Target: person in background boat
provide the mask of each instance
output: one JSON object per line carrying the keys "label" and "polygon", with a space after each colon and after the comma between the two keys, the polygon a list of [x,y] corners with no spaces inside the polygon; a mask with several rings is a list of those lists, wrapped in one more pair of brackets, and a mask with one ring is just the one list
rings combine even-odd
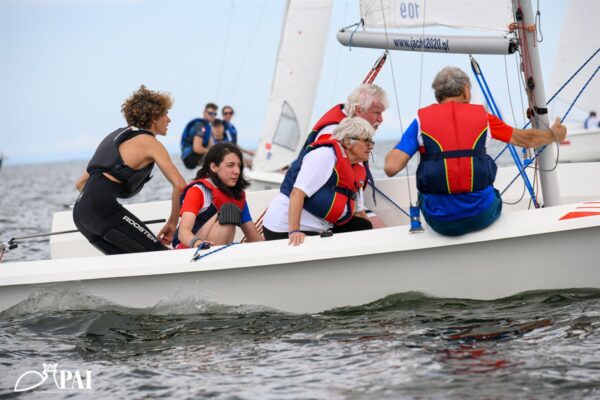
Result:
{"label": "person in background boat", "polygon": [[587,129],[594,129],[600,127],[600,120],[597,116],[596,112],[595,111],[591,111],[586,119],[584,123],[584,128]]}
{"label": "person in background boat", "polygon": [[255,154],[255,152],[242,148],[237,142],[237,130],[231,121],[235,113],[232,107],[227,105],[221,109],[222,117],[225,128],[226,135],[230,138],[230,141],[238,146],[244,155],[248,155],[250,157],[244,157],[243,162],[246,167],[252,167],[252,158]]}
{"label": "person in background boat", "polygon": [[343,119],[330,136],[321,138],[309,145],[306,152],[302,152],[300,158],[295,161],[287,172],[278,194],[269,206],[263,220],[264,235],[266,240],[289,238],[289,244],[296,246],[303,243],[305,235],[317,235],[322,232],[331,231],[335,233],[372,229],[372,225],[365,211],[362,197],[357,195],[366,182],[366,170],[362,162],[367,161],[374,145],[373,137],[374,129],[369,122],[359,117]]}
{"label": "person in background boat", "polygon": [[237,145],[237,130],[235,126],[231,121],[234,115],[234,111],[232,107],[227,105],[222,107],[221,111],[223,123],[225,128],[225,131],[231,142]]}
{"label": "person in background boat", "polygon": [[[388,107],[389,103],[387,95],[384,89],[374,84],[362,84],[350,93],[345,104],[341,103],[336,105],[326,112],[317,122],[312,129],[307,138],[304,145],[304,150],[310,144],[322,137],[330,137],[333,131],[344,118],[351,117],[360,117],[369,122],[376,132],[383,121],[383,113]],[[374,213],[370,210],[366,210],[374,228],[378,228],[385,227],[385,223]],[[359,195],[363,196],[362,189]]]}
{"label": "person in background boat", "polygon": [[215,118],[211,123],[211,132],[207,148],[210,149],[214,144],[224,142],[231,142],[231,140],[226,134],[224,123],[222,119]]}
{"label": "person in background boat", "polygon": [[[185,181],[173,163],[166,148],[157,140],[156,135],[166,136],[170,120],[168,113],[173,101],[169,94],[149,90],[143,85],[122,104],[122,111],[128,125],[109,134],[99,145],[88,165],[86,170],[76,183],[76,187],[81,193],[74,206],[73,217],[76,226],[92,245],[105,254],[118,254],[162,250],[168,250],[166,246],[172,242],[178,219],[180,194],[185,185]],[[173,187],[171,214],[166,224],[156,237],[146,225],[118,202],[116,198],[128,198],[137,194],[151,177],[151,172],[156,163]]]}
{"label": "person in background boat", "polygon": [[181,150],[181,157],[185,166],[189,169],[194,169],[201,165],[204,157],[209,148],[209,144],[212,132],[211,123],[216,119],[218,107],[215,103],[207,103],[204,110],[203,117],[194,119],[187,124],[183,131],[180,144]]}
{"label": "person in background boat", "polygon": [[456,236],[486,228],[501,215],[502,201],[498,192],[493,186],[497,169],[495,162],[486,152],[487,143],[491,138],[526,148],[543,146],[554,141],[562,142],[568,132],[558,117],[550,129],[519,129],[509,126],[493,115],[487,113],[482,105],[471,104],[471,83],[466,73],[457,67],[445,67],[436,76],[432,85],[438,103],[418,110],[418,116],[403,134],[401,140],[386,156],[384,170],[388,176],[394,176],[405,167],[412,156],[419,150],[420,161],[417,171],[417,187],[419,191],[419,206],[427,222],[433,230],[443,235]]}
{"label": "person in background boat", "polygon": [[220,245],[231,243],[234,238],[236,226],[240,226],[249,243],[264,240],[257,230],[249,211],[244,190],[249,186],[249,182],[245,179],[243,172],[242,154],[238,147],[231,143],[222,142],[214,145],[206,154],[205,162],[196,175],[196,179],[186,186],[182,195],[181,217],[173,247],[180,248],[188,248],[199,247],[204,242]]}

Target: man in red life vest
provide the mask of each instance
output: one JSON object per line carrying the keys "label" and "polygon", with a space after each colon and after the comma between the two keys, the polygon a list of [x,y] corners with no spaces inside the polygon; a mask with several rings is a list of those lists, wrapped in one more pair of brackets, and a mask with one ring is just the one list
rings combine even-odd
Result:
{"label": "man in red life vest", "polygon": [[487,113],[482,105],[471,104],[471,86],[469,78],[465,72],[455,67],[446,67],[437,74],[432,85],[438,103],[418,110],[418,116],[404,133],[401,140],[386,156],[384,170],[388,176],[393,176],[403,169],[414,154],[419,151],[420,161],[417,171],[417,187],[419,191],[419,205],[425,219],[432,229],[443,235],[456,236],[486,228],[501,215],[502,201],[498,192],[493,186],[497,168],[496,164],[486,152],[487,143],[491,138],[522,147],[539,147],[556,140],[562,142],[568,132],[558,117],[550,129],[518,129],[509,126],[496,117]]}
{"label": "man in red life vest", "polygon": [[[324,140],[330,137],[334,130],[344,118],[351,117],[359,117],[369,122],[376,131],[383,121],[383,113],[387,108],[389,103],[386,92],[379,86],[372,84],[362,84],[358,88],[354,89],[348,97],[346,103],[337,104],[325,113],[317,122],[312,129],[307,138],[299,158],[307,151],[309,145],[318,140]],[[358,214],[365,218],[369,218],[375,229],[386,226],[380,218],[369,210],[365,210]],[[362,189],[359,195],[362,196]]]}

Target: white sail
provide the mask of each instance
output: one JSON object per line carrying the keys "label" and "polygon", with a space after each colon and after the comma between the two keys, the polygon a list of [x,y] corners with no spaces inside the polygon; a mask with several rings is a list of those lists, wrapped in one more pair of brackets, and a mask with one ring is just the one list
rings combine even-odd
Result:
{"label": "white sail", "polygon": [[332,7],[332,0],[291,0],[288,4],[271,93],[269,97],[267,115],[262,137],[253,162],[253,169],[260,171],[276,171],[289,165],[296,157],[310,129],[310,120],[319,80],[326,43],[325,38],[329,29]]}
{"label": "white sail", "polygon": [[[600,46],[600,25],[598,21],[600,14],[600,2],[596,0],[571,0],[567,8],[561,31],[555,66],[549,87],[549,92],[554,93]],[[561,115],[573,101],[585,83],[600,64],[600,54],[597,54],[592,60],[565,88],[552,104],[552,109]],[[589,111],[600,112],[600,76],[596,75],[577,102],[575,107],[582,111],[572,113],[573,119],[579,121],[579,127],[583,127],[583,119],[587,116]]]}
{"label": "white sail", "polygon": [[411,0],[407,1],[399,0],[360,0],[360,13],[366,27],[377,28],[416,28],[434,26],[442,26],[463,29],[469,29],[483,31],[507,32],[509,24],[513,21],[512,4],[511,0],[494,1],[470,0]]}

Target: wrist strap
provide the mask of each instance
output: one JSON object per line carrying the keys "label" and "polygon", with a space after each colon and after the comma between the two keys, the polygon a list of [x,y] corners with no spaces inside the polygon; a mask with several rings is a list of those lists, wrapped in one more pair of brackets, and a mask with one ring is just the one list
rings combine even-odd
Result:
{"label": "wrist strap", "polygon": [[304,233],[300,230],[293,230],[289,232],[288,231],[288,236],[293,234],[296,233]]}
{"label": "wrist strap", "polygon": [[200,240],[201,240],[200,238],[196,237],[194,237],[189,243],[188,247],[191,248],[193,248],[195,243]]}

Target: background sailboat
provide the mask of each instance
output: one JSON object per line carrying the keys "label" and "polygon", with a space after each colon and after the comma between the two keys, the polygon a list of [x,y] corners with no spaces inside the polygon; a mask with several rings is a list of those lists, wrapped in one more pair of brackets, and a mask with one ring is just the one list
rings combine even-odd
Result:
{"label": "background sailboat", "polygon": [[254,189],[277,187],[283,177],[279,171],[290,164],[298,154],[310,127],[312,110],[320,79],[320,74],[324,56],[326,43],[325,39],[329,29],[332,7],[332,1],[293,0],[288,2],[272,87],[268,102],[267,114],[262,136],[255,154],[252,171],[248,172]]}
{"label": "background sailboat", "polygon": [[[598,25],[598,15],[600,15],[600,2],[585,0],[570,0],[566,11],[552,76],[549,84],[550,92],[554,92],[590,57],[600,49],[600,25]],[[588,115],[590,111],[600,112],[600,74],[596,74],[577,102],[566,122],[570,129],[568,140],[560,147],[559,162],[575,162],[600,161],[600,128],[588,129],[583,129],[583,122]],[[600,67],[600,53],[598,53],[564,89],[550,105],[550,109],[561,116],[567,109],[588,79]]]}

